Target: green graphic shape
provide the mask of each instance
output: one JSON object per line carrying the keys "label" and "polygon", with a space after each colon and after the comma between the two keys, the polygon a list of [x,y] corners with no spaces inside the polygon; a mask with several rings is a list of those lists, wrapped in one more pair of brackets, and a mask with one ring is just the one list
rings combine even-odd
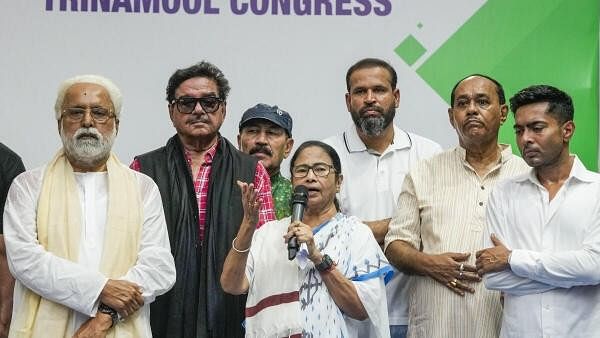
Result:
{"label": "green graphic shape", "polygon": [[[571,152],[577,154],[588,169],[598,171],[598,45],[600,0],[488,0],[468,21],[417,69],[417,73],[446,101],[450,102],[450,92],[456,81],[472,73],[483,73],[491,76],[503,84],[507,100],[518,90],[533,84],[547,84],[555,86],[570,94],[574,99],[576,131],[570,145]],[[513,127],[514,120],[511,112],[500,133],[501,142],[512,144],[514,153],[518,153]]]}
{"label": "green graphic shape", "polygon": [[408,35],[395,49],[396,54],[402,58],[408,65],[413,65],[426,51],[425,47],[412,35]]}

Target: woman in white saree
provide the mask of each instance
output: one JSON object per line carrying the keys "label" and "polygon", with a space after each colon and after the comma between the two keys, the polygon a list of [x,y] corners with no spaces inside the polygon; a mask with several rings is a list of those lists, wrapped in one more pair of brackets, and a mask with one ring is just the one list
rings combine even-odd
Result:
{"label": "woman in white saree", "polygon": [[[267,223],[259,229],[255,229],[260,204],[252,184],[238,182],[242,190],[245,216],[224,264],[221,280],[222,287],[227,293],[238,294],[248,293],[245,324],[247,337],[389,337],[387,311],[384,281],[391,276],[392,270],[369,228],[356,218],[340,213],[335,197],[340,188],[342,180],[340,159],[334,149],[320,141],[309,141],[302,144],[291,159],[290,168],[293,186],[304,185],[308,191],[308,201],[302,221],[291,222],[290,217]],[[290,261],[287,256],[287,242],[294,235],[301,247],[296,258]]]}

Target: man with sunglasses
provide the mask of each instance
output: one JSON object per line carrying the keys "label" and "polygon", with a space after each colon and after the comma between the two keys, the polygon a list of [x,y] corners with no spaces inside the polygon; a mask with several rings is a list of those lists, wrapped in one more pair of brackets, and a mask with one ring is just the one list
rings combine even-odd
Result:
{"label": "man with sunglasses", "polygon": [[63,146],[49,163],[42,167],[27,171],[15,178],[9,190],[4,213],[5,241],[9,267],[15,278],[13,314],[9,337],[151,337],[149,305],[156,297],[170,289],[176,278],[174,261],[170,251],[167,230],[158,187],[151,179],[124,166],[111,151],[118,130],[121,107],[121,92],[109,79],[95,75],[83,75],[68,79],[60,85],[55,106],[56,117]]}
{"label": "man with sunglasses", "polygon": [[153,178],[158,185],[162,196],[170,239],[178,276],[172,291],[157,299],[151,309],[151,322],[154,337],[244,337],[242,323],[244,319],[245,296],[233,296],[224,293],[219,282],[224,261],[243,218],[241,193],[236,181],[251,182],[257,193],[260,204],[258,226],[275,219],[269,175],[256,158],[239,151],[218,132],[226,115],[226,100],[230,89],[228,81],[221,70],[209,62],[203,61],[187,68],[177,70],[170,78],[166,89],[169,115],[177,133],[167,141],[166,146],[136,157],[131,166]]}
{"label": "man with sunglasses", "polygon": [[241,151],[257,157],[265,167],[269,173],[277,220],[291,215],[291,207],[292,185],[290,180],[281,175],[280,170],[281,163],[290,154],[294,141],[292,137],[292,118],[287,112],[275,106],[260,103],[245,111],[239,124],[238,146]]}

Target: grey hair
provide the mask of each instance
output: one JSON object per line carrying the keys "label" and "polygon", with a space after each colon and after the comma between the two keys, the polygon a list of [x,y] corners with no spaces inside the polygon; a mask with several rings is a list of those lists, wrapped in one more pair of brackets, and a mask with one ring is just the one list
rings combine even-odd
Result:
{"label": "grey hair", "polygon": [[57,120],[60,120],[62,113],[62,107],[67,90],[73,85],[81,83],[89,83],[101,86],[107,90],[114,107],[114,112],[116,119],[119,119],[122,106],[122,95],[120,89],[109,79],[99,75],[88,74],[84,75],[78,75],[65,80],[59,86],[54,109],[55,109],[55,116]]}

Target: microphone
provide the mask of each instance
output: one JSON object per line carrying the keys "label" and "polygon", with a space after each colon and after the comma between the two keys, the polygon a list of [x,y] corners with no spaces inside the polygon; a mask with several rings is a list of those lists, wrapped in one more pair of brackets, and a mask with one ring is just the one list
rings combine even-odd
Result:
{"label": "microphone", "polygon": [[[305,185],[300,185],[295,187],[292,197],[292,211],[291,222],[300,221],[303,219],[304,210],[307,204],[308,196],[308,190]],[[288,259],[292,260],[295,258],[300,246],[299,245],[296,236],[292,236],[289,240],[287,245],[288,253]]]}

